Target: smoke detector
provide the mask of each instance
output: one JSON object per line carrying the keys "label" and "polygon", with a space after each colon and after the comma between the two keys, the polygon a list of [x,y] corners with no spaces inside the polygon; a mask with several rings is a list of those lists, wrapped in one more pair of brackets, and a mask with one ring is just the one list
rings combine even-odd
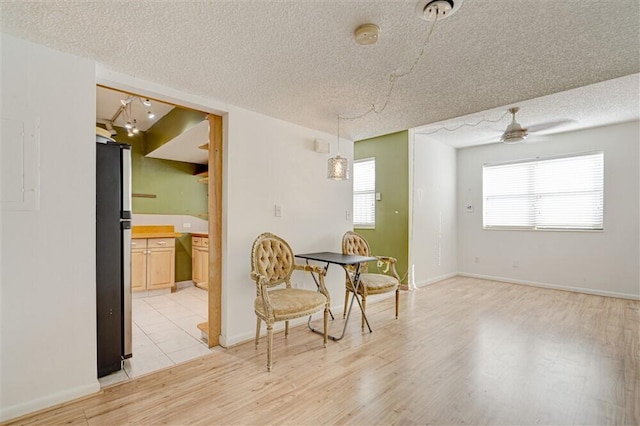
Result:
{"label": "smoke detector", "polygon": [[442,20],[452,15],[461,7],[463,0],[420,0],[417,4],[415,10],[417,15],[422,19],[428,21]]}
{"label": "smoke detector", "polygon": [[355,40],[357,44],[362,45],[368,45],[375,44],[378,40],[379,35],[380,31],[379,27],[374,24],[368,23],[359,26],[354,32]]}

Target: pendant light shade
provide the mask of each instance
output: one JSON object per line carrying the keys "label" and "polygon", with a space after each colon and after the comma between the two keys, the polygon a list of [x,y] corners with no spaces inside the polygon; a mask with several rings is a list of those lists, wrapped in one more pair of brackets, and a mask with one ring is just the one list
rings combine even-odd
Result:
{"label": "pendant light shade", "polygon": [[328,163],[328,171],[327,178],[334,180],[349,180],[349,166],[348,159],[340,156],[340,116],[338,113],[337,117],[338,129],[337,135],[338,149],[337,157],[329,158]]}
{"label": "pendant light shade", "polygon": [[329,158],[328,163],[328,178],[334,180],[345,180],[349,179],[349,166],[348,159],[342,157],[338,154],[335,158]]}

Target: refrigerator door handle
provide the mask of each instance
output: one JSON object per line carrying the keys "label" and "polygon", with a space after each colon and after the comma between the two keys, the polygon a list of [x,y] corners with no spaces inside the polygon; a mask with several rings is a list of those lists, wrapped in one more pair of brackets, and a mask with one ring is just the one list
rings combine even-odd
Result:
{"label": "refrigerator door handle", "polygon": [[122,219],[131,219],[132,201],[131,196],[132,192],[131,165],[131,153],[130,149],[121,148],[122,163]]}
{"label": "refrigerator door handle", "polygon": [[[123,256],[122,260],[123,264],[123,329],[123,359],[131,358],[132,354],[132,301],[131,278],[131,231],[130,226],[123,226],[122,235],[122,250]],[[123,223],[123,225],[130,225],[127,223]]]}

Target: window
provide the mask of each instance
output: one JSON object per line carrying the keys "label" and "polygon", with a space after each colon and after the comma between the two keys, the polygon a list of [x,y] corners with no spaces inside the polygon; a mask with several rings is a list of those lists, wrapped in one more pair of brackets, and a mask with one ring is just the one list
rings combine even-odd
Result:
{"label": "window", "polygon": [[354,227],[359,228],[375,228],[375,158],[368,158],[354,161],[353,170],[353,213]]}
{"label": "window", "polygon": [[586,154],[512,163],[483,166],[483,224],[485,229],[496,229],[571,230],[603,230],[603,201],[604,197],[603,182],[604,153],[599,152]]}

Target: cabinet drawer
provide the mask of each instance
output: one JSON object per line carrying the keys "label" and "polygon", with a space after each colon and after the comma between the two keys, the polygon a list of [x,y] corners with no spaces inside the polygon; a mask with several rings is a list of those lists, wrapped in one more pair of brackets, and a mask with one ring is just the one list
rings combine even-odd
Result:
{"label": "cabinet drawer", "polygon": [[175,247],[175,239],[173,238],[151,238],[147,240],[147,247],[150,248],[156,248]]}
{"label": "cabinet drawer", "polygon": [[192,246],[208,248],[209,244],[209,242],[208,237],[206,237],[192,236]]}
{"label": "cabinet drawer", "polygon": [[131,241],[131,245],[132,249],[143,249],[147,247],[147,240],[145,239],[132,239]]}

